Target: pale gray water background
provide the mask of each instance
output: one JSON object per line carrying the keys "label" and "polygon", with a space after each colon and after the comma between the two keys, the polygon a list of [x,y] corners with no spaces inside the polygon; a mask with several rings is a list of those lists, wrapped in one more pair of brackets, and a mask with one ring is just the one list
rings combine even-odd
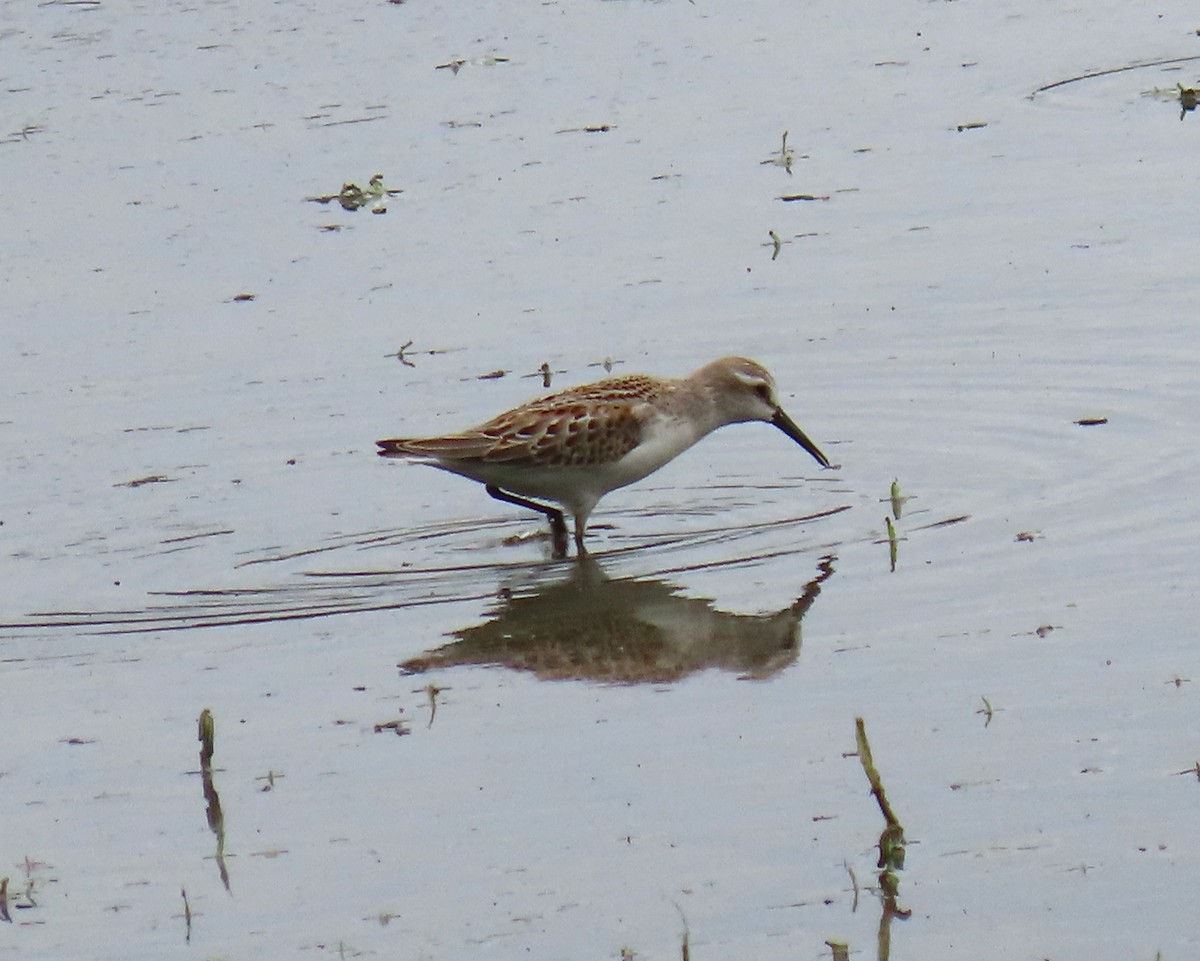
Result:
{"label": "pale gray water background", "polygon": [[[0,955],[24,958],[505,957],[679,958],[686,917],[691,958],[820,959],[830,938],[875,958],[880,903],[849,880],[871,885],[881,819],[853,750],[854,717],[863,716],[886,787],[911,840],[899,900],[914,916],[891,923],[892,958],[1195,958],[1199,783],[1186,771],[1200,757],[1195,416],[1200,402],[1194,185],[1200,130],[1168,92],[1200,81],[1200,60],[1122,72],[1029,95],[1043,84],[1134,63],[1200,55],[1194,4],[564,2],[484,5],[406,4],[7,4],[0,8],[3,348],[0,424],[0,717],[0,877],[8,876],[11,923],[0,923]],[[735,351],[760,359],[776,374],[788,410],[842,468],[825,473],[767,426],[731,428],[598,509],[591,541],[600,567],[568,602],[575,564],[549,564],[544,542],[502,543],[540,526],[457,477],[375,459],[374,438],[462,428],[541,391],[534,369],[548,361],[559,387],[626,370],[676,375]],[[511,667],[445,667],[406,677],[395,664],[487,630],[513,637],[558,616],[554,667],[607,638],[666,639],[672,667],[651,683],[548,682]],[[195,719],[214,711],[229,890],[221,884],[196,765]],[[378,172],[403,191],[380,216],[304,202]],[[803,644],[772,659],[722,662],[715,652],[760,640],[803,613]],[[892,478],[907,492],[895,573],[882,540]],[[794,170],[764,164],[788,129]],[[403,707],[412,734],[375,733]],[[444,686],[432,726],[423,685]],[[411,339],[411,369],[389,354]],[[181,887],[194,915],[187,945]],[[772,262],[767,230],[787,241]]]}

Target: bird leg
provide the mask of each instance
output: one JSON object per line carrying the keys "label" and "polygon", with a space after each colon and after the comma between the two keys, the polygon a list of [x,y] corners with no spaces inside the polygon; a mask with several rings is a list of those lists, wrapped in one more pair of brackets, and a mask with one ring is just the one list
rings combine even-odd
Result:
{"label": "bird leg", "polygon": [[[520,497],[488,483],[486,490],[489,495],[498,500],[541,513],[549,519],[552,536],[554,557],[559,558],[565,557],[567,550],[567,526],[562,512],[557,508]],[[577,531],[577,544],[580,538]]]}

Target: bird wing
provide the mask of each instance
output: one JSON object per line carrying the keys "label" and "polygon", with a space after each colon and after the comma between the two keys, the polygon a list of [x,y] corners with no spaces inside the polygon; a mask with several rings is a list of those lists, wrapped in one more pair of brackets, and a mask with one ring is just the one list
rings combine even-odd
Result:
{"label": "bird wing", "polygon": [[377,441],[382,456],[424,458],[446,462],[474,461],[515,466],[593,466],[617,461],[641,443],[644,425],[652,410],[642,394],[631,392],[626,396],[610,391],[601,392],[593,387],[565,391],[502,414],[476,428],[455,435],[421,439],[393,439]]}

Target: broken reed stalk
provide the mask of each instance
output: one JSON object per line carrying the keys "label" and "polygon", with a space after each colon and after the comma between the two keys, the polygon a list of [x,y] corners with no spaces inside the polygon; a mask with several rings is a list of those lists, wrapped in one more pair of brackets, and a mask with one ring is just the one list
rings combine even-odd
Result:
{"label": "broken reed stalk", "polygon": [[898,907],[899,881],[895,872],[903,869],[905,857],[904,829],[888,800],[867,739],[864,720],[860,717],[855,719],[857,754],[886,823],[878,841],[879,855],[877,866],[880,870],[878,878],[883,907],[877,938],[877,957],[882,961],[890,959],[890,924],[893,917],[908,918],[912,911]]}
{"label": "broken reed stalk", "polygon": [[899,821],[887,799],[879,773],[875,766],[865,730],[865,721],[859,716],[855,719],[856,729],[856,744],[858,756],[871,786],[871,792],[875,796],[885,820],[890,828],[902,828]]}
{"label": "broken reed stalk", "polygon": [[211,770],[212,759],[214,752],[215,730],[215,724],[210,710],[206,708],[201,713],[198,720],[198,739],[201,743],[200,756],[201,770]]}
{"label": "broken reed stalk", "polygon": [[185,943],[190,944],[190,940],[192,932],[192,915],[186,889],[181,887],[181,894],[184,905],[184,915],[186,928],[185,933]]}
{"label": "broken reed stalk", "polygon": [[212,758],[214,753],[215,731],[215,723],[211,711],[207,708],[201,711],[198,721],[198,738],[201,743],[200,758],[203,791],[206,803],[206,816],[208,825],[217,838],[216,858],[222,882],[227,891],[231,891],[227,868],[224,859],[224,822],[220,799],[213,782]]}

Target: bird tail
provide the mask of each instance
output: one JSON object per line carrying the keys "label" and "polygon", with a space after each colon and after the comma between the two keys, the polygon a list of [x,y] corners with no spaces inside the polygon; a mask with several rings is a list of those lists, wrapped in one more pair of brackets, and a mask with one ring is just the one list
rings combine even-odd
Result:
{"label": "bird tail", "polygon": [[394,458],[412,458],[430,460],[469,460],[483,456],[494,443],[487,438],[469,435],[455,435],[447,437],[416,439],[395,438],[376,441],[379,456]]}
{"label": "bird tail", "polygon": [[377,454],[382,457],[402,458],[406,457],[423,456],[424,452],[412,446],[413,442],[407,439],[382,439],[376,442],[378,449]]}

